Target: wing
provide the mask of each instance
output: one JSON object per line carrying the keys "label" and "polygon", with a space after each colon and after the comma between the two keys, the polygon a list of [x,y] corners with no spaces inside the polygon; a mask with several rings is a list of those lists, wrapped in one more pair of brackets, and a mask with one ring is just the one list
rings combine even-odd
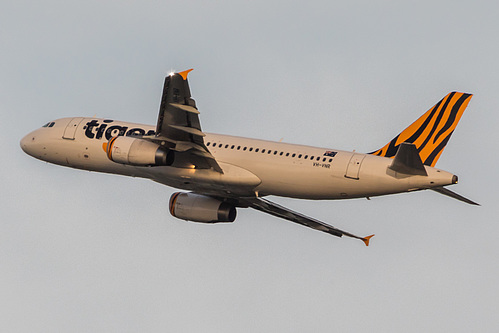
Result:
{"label": "wing", "polygon": [[192,69],[166,76],[165,80],[157,124],[156,135],[152,140],[160,143],[175,152],[174,159],[172,166],[182,168],[212,169],[218,172],[223,173],[221,168],[207,148],[204,143],[203,137],[205,136],[201,129],[198,113],[195,102],[191,97],[190,91],[187,79],[187,75]]}
{"label": "wing", "polygon": [[265,199],[257,197],[252,198],[240,198],[238,202],[252,208],[269,214],[278,217],[318,230],[328,233],[335,236],[342,237],[343,235],[362,240],[368,247],[370,238],[374,236],[360,237],[336,228],[316,219],[312,218],[291,210]]}

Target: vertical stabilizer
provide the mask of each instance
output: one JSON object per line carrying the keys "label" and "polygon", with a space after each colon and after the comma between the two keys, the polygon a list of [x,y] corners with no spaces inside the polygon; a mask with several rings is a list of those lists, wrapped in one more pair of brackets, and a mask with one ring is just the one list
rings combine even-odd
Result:
{"label": "vertical stabilizer", "polygon": [[401,143],[410,143],[415,145],[418,152],[424,165],[431,166],[435,165],[458,123],[472,96],[473,95],[465,93],[453,92],[447,95],[439,102],[422,116],[382,148],[369,154],[391,158],[395,156]]}

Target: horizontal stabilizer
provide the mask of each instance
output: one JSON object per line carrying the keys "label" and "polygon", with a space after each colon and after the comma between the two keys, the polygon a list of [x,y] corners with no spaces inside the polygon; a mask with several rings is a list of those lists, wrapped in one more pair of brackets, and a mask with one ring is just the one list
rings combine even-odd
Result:
{"label": "horizontal stabilizer", "polygon": [[480,206],[481,205],[477,203],[470,200],[446,188],[442,187],[436,187],[438,188],[433,188],[432,190],[439,193],[450,197],[461,201],[469,204],[474,205]]}
{"label": "horizontal stabilizer", "polygon": [[397,152],[392,163],[389,168],[394,171],[400,173],[412,175],[417,175],[426,176],[428,175],[415,145],[410,143],[401,143],[398,148]]}

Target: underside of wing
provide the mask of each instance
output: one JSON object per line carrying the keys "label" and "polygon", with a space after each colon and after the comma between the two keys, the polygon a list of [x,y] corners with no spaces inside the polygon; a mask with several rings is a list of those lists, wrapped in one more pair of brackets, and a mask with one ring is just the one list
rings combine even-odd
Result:
{"label": "underside of wing", "polygon": [[196,107],[196,103],[191,97],[187,75],[193,69],[173,74],[166,77],[163,90],[156,130],[156,136],[150,140],[157,142],[174,152],[175,156],[172,166],[181,168],[212,169],[218,172],[223,173],[221,168],[207,148],[204,143],[203,137],[205,136],[201,129],[199,118],[199,112]]}
{"label": "underside of wing", "polygon": [[296,212],[272,202],[263,198],[255,197],[250,198],[240,198],[239,200],[240,204],[269,214],[278,217],[330,234],[339,237],[346,236],[362,240],[368,247],[369,241],[373,235],[365,237],[360,237],[334,227],[316,219],[304,215],[300,213]]}

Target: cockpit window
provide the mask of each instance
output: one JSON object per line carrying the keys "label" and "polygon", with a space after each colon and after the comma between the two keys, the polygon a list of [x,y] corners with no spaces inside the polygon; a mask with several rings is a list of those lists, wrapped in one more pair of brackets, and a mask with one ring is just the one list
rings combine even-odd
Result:
{"label": "cockpit window", "polygon": [[55,122],[50,122],[48,123],[47,123],[41,127],[53,127],[55,124]]}
{"label": "cockpit window", "polygon": [[48,126],[49,127],[53,127],[55,124],[55,122],[51,122]]}
{"label": "cockpit window", "polygon": [[48,127],[50,123],[51,122],[47,123],[41,127]]}

